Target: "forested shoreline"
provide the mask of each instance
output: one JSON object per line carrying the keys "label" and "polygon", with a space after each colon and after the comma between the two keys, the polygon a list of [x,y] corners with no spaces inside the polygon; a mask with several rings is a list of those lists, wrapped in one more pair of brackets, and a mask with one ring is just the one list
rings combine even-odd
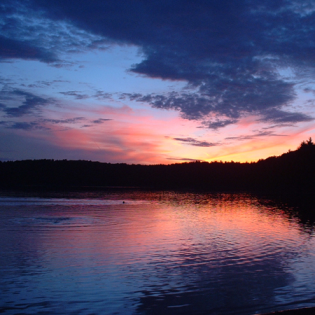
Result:
{"label": "forested shoreline", "polygon": [[315,187],[315,146],[310,138],[308,141],[303,141],[297,150],[288,152],[276,157],[272,157],[256,162],[247,163],[229,162],[204,162],[200,161],[167,165],[132,165],[121,163],[114,164],[79,160],[29,160],[0,162],[0,189],[38,188],[49,189],[81,188],[132,187],[151,189],[199,189],[217,191],[227,190],[234,191],[295,191],[311,192]]}

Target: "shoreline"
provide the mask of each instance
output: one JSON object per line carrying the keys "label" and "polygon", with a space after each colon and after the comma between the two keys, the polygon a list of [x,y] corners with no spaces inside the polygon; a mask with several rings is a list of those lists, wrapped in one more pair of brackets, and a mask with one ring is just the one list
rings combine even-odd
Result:
{"label": "shoreline", "polygon": [[276,311],[276,312],[260,314],[261,315],[314,315],[315,313],[315,307],[311,307],[309,308],[305,308],[289,310],[281,311]]}

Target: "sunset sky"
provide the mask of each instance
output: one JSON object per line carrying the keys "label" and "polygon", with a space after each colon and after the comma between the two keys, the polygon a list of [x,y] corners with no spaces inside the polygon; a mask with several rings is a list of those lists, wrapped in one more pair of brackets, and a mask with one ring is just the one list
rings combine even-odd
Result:
{"label": "sunset sky", "polygon": [[296,149],[300,142],[315,135],[315,0],[158,0],[1,0],[0,8],[0,160],[43,159],[80,159],[116,163],[167,164],[194,160],[253,161]]}

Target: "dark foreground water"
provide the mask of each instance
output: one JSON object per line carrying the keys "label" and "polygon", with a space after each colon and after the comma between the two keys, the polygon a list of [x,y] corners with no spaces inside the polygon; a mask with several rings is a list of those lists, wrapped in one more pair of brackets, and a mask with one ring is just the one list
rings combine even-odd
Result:
{"label": "dark foreground water", "polygon": [[243,314],[252,314],[303,307],[315,306],[315,240],[311,225],[302,225],[298,218],[290,214],[290,210],[248,195],[210,194],[189,194],[166,192],[145,193],[141,192],[119,193],[104,193],[94,194],[79,193],[61,196],[56,195],[43,198],[7,196],[0,197],[0,313],[7,314]]}

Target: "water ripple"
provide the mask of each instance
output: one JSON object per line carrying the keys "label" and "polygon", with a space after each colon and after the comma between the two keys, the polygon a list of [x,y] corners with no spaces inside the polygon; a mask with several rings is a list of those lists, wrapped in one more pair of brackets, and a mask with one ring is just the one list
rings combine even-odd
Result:
{"label": "water ripple", "polygon": [[226,195],[222,196],[167,193],[157,198],[154,194],[135,195],[115,195],[115,199],[55,198],[0,198],[0,285],[1,289],[0,312],[7,314],[59,313],[72,314],[201,314],[205,312],[212,314],[236,314],[247,315],[296,307],[315,306],[315,300],[315,240],[312,234],[302,231],[298,222],[280,209],[264,206],[255,199],[245,195]]}

